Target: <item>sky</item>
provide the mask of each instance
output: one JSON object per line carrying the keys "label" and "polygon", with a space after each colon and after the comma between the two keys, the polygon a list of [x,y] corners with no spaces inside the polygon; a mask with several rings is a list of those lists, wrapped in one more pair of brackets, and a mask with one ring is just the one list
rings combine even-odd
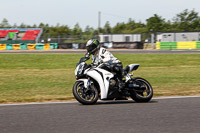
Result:
{"label": "sky", "polygon": [[98,12],[101,12],[101,27],[103,27],[108,20],[111,26],[115,26],[119,22],[128,22],[128,19],[131,18],[137,22],[141,21],[141,22],[145,23],[147,19],[151,17],[155,14],[157,14],[166,20],[170,20],[174,17],[179,13],[186,9],[192,10],[193,8],[196,12],[200,12],[200,0],[0,0],[0,10],[1,8],[0,17],[0,23],[5,17],[11,25],[15,24],[19,25],[23,23],[27,25],[40,24],[41,22],[45,24],[54,25],[54,26],[58,24],[63,25],[67,25],[71,28],[73,28],[75,24],[79,23],[80,27],[84,29],[88,24],[90,27],[97,28],[98,26]]}

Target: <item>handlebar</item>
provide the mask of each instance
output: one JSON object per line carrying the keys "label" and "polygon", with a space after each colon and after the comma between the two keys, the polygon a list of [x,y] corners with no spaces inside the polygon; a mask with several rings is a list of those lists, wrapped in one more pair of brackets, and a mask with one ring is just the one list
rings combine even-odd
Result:
{"label": "handlebar", "polygon": [[90,59],[89,57],[84,57],[80,58],[80,59],[76,66],[77,66],[81,63],[86,61]]}

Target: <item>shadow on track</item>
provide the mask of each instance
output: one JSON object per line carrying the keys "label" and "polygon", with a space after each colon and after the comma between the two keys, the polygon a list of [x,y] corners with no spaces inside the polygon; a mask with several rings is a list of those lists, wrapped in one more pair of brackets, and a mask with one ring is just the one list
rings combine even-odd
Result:
{"label": "shadow on track", "polygon": [[[100,105],[111,104],[124,104],[137,103],[135,101],[131,100],[119,100],[115,101],[101,101],[96,103],[96,105]],[[153,100],[149,102],[147,103],[158,103],[158,101]],[[140,104],[141,104],[141,103],[140,102]]]}

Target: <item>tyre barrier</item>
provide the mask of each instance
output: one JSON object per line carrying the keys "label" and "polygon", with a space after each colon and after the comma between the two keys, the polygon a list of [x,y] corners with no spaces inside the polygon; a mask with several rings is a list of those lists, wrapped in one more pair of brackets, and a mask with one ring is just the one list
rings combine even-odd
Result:
{"label": "tyre barrier", "polygon": [[200,49],[200,41],[191,41],[189,42],[156,42],[156,49]]}
{"label": "tyre barrier", "polygon": [[0,44],[0,50],[43,50],[56,49],[58,48],[58,44],[56,43],[38,43],[34,44],[30,43],[25,44],[27,43],[21,43],[19,44]]}

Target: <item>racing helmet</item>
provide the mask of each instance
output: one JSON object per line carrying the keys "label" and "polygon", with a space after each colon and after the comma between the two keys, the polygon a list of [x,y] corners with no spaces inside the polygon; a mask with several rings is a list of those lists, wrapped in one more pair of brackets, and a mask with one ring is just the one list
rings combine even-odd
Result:
{"label": "racing helmet", "polygon": [[92,39],[88,41],[86,45],[87,52],[90,54],[94,54],[96,50],[98,50],[100,47],[99,43],[100,44],[98,40],[94,39]]}

